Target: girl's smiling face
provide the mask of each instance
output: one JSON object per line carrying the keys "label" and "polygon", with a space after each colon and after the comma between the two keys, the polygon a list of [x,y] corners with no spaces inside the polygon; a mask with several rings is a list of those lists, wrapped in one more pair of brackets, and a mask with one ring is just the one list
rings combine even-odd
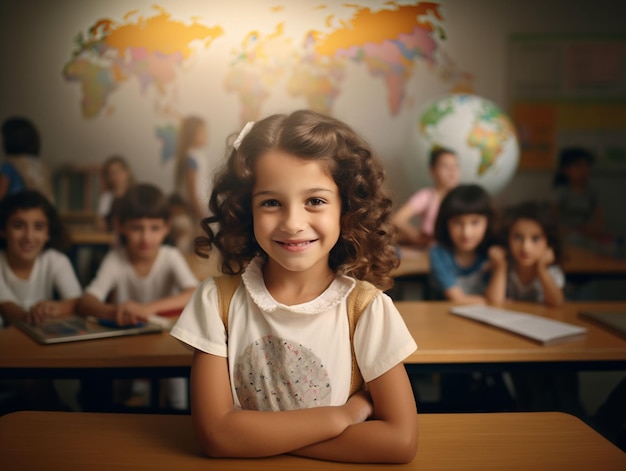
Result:
{"label": "girl's smiling face", "polygon": [[307,272],[317,276],[322,276],[331,272],[328,262],[330,252],[340,237],[341,200],[338,187],[321,162],[304,160],[282,151],[270,151],[259,158],[255,167],[255,183],[252,193],[252,201],[254,228],[254,234],[258,244],[268,256],[268,265],[278,272],[284,271],[288,274]]}
{"label": "girl's smiling face", "polygon": [[23,263],[33,263],[39,254],[44,250],[45,246],[49,239],[49,224],[45,212],[40,208],[32,208],[30,209],[17,209],[7,220],[6,227],[2,234],[6,241],[7,246],[6,249],[8,255],[14,260]]}

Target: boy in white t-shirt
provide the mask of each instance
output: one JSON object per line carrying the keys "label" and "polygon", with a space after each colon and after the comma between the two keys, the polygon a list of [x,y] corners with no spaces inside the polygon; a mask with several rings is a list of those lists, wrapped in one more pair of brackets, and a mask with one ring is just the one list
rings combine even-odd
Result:
{"label": "boy in white t-shirt", "polygon": [[[95,277],[87,287],[78,304],[78,311],[82,314],[113,321],[120,325],[131,325],[148,321],[149,317],[162,311],[182,310],[196,288],[198,281],[180,251],[174,247],[162,245],[169,232],[170,209],[166,198],[157,187],[147,184],[140,184],[130,188],[120,202],[117,213],[114,217],[122,244],[111,249],[104,259]],[[180,392],[179,398],[170,397],[170,406],[178,408],[186,408],[186,386],[169,389]]]}

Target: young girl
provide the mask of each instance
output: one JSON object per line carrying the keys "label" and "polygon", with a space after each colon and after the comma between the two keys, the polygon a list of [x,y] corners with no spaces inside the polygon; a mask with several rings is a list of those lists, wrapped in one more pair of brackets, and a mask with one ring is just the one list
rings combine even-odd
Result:
{"label": "young girl", "polygon": [[[390,271],[397,263],[389,221],[391,202],[383,186],[384,172],[365,142],[341,121],[310,111],[299,111],[289,115],[273,115],[245,129],[236,141],[226,167],[218,176],[209,202],[213,216],[202,221],[207,237],[199,241],[198,249],[217,249],[223,257],[222,272],[241,275],[242,282],[233,294],[226,325],[219,316],[217,284],[211,277],[201,284],[172,330],[172,335],[195,348],[191,378],[192,414],[200,444],[209,456],[256,457],[287,453],[328,460],[356,462],[406,462],[414,459],[417,443],[417,418],[413,393],[402,362],[417,346],[390,298],[379,291],[362,313],[351,344],[347,308],[349,294],[356,285],[355,279],[368,280],[381,289],[391,286]],[[351,347],[368,390],[350,395]]]}
{"label": "young girl", "polygon": [[560,252],[558,227],[553,212],[548,204],[529,201],[510,208],[505,214],[503,226],[503,239],[508,245],[508,261],[505,250],[500,247],[491,247],[489,254],[492,265],[492,282],[488,297],[490,302],[500,304],[507,298],[515,300],[540,302],[552,307],[559,307],[564,301],[563,291],[565,276],[558,264]]}
{"label": "young girl", "polygon": [[[491,289],[488,293],[489,302],[500,305],[506,298],[519,301],[526,301],[542,303],[551,307],[560,307],[564,300],[563,289],[565,282],[565,275],[558,265],[560,250],[558,225],[551,204],[529,201],[509,208],[504,214],[502,239],[508,244],[508,252],[497,246],[492,247],[489,254],[493,268]],[[511,371],[510,375],[515,391],[517,407],[521,410],[547,411],[556,410],[570,413],[582,418],[584,414],[579,394],[579,385],[577,373],[557,371],[548,373],[542,372]]]}
{"label": "young girl", "polygon": [[[35,190],[23,190],[3,198],[0,204],[0,316],[7,324],[22,319],[32,323],[39,323],[48,318],[72,314],[77,301],[81,294],[81,288],[68,257],[58,250],[64,248],[65,236],[58,213],[45,196]],[[60,299],[55,301],[55,293]]]}
{"label": "young girl", "polygon": [[0,200],[7,195],[15,193],[23,189],[37,190],[48,198],[49,202],[54,202],[54,198],[51,179],[47,168],[39,157],[40,151],[40,138],[38,130],[30,120],[18,117],[10,117],[3,123],[2,128],[3,147],[6,157],[5,162],[0,165]]}
{"label": "young girl", "polygon": [[[429,163],[431,176],[434,183],[434,187],[423,188],[414,194],[393,216],[392,223],[398,228],[398,241],[420,247],[428,246],[433,240],[435,222],[441,201],[449,191],[458,185],[460,176],[458,158],[454,151],[441,147],[436,147],[431,151]],[[419,228],[412,224],[411,219],[416,216],[420,217],[420,224]]]}
{"label": "young girl", "polygon": [[493,240],[493,226],[494,214],[490,197],[482,187],[474,184],[463,184],[451,190],[442,201],[435,225],[435,235],[436,245],[429,250],[431,268],[430,279],[433,298],[468,303],[482,303],[486,301],[485,293],[490,282],[489,266],[487,252]]}
{"label": "young girl", "polygon": [[108,158],[104,163],[102,167],[102,178],[103,186],[105,191],[101,194],[98,202],[97,219],[97,224],[98,229],[106,231],[111,231],[113,227],[112,222],[112,212],[114,201],[122,197],[128,189],[133,183],[133,177],[132,172],[128,163],[123,157],[115,155]]}
{"label": "young girl", "polygon": [[603,212],[598,203],[598,194],[589,183],[594,157],[590,152],[582,148],[566,148],[560,153],[558,168],[553,180],[554,192],[554,203],[556,207],[558,220],[565,235],[575,242],[581,237],[595,237],[603,234]]}

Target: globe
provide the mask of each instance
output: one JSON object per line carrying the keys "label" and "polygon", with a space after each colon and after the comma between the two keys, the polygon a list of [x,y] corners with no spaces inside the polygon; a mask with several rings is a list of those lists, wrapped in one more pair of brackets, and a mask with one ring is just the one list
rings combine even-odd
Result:
{"label": "globe", "polygon": [[480,185],[493,196],[506,186],[516,171],[519,158],[519,147],[515,129],[510,119],[492,102],[479,96],[468,94],[451,94],[434,98],[418,109],[411,133],[409,151],[406,155],[409,173],[416,187],[431,185],[429,170],[429,155],[432,149],[438,146],[452,149],[458,155],[462,183],[475,183]]}

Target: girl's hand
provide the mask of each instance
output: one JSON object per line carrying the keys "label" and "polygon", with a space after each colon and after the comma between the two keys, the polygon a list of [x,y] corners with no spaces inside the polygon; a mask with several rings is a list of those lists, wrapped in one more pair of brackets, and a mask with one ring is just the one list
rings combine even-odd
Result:
{"label": "girl's hand", "polygon": [[490,261],[492,268],[501,268],[506,266],[506,255],[507,257],[506,251],[503,247],[499,246],[491,246],[488,251],[488,257]]}
{"label": "girl's hand", "polygon": [[359,391],[350,397],[344,406],[343,406],[348,415],[350,425],[354,425],[365,421],[373,415],[373,405],[370,394],[366,391]]}
{"label": "girl's hand", "polygon": [[554,252],[552,248],[548,247],[542,257],[539,259],[538,264],[543,267],[547,267],[552,265],[555,261],[555,257]]}
{"label": "girl's hand", "polygon": [[53,301],[41,301],[32,306],[28,313],[27,320],[30,324],[36,325],[41,323],[45,320],[59,315],[59,311],[58,304]]}

